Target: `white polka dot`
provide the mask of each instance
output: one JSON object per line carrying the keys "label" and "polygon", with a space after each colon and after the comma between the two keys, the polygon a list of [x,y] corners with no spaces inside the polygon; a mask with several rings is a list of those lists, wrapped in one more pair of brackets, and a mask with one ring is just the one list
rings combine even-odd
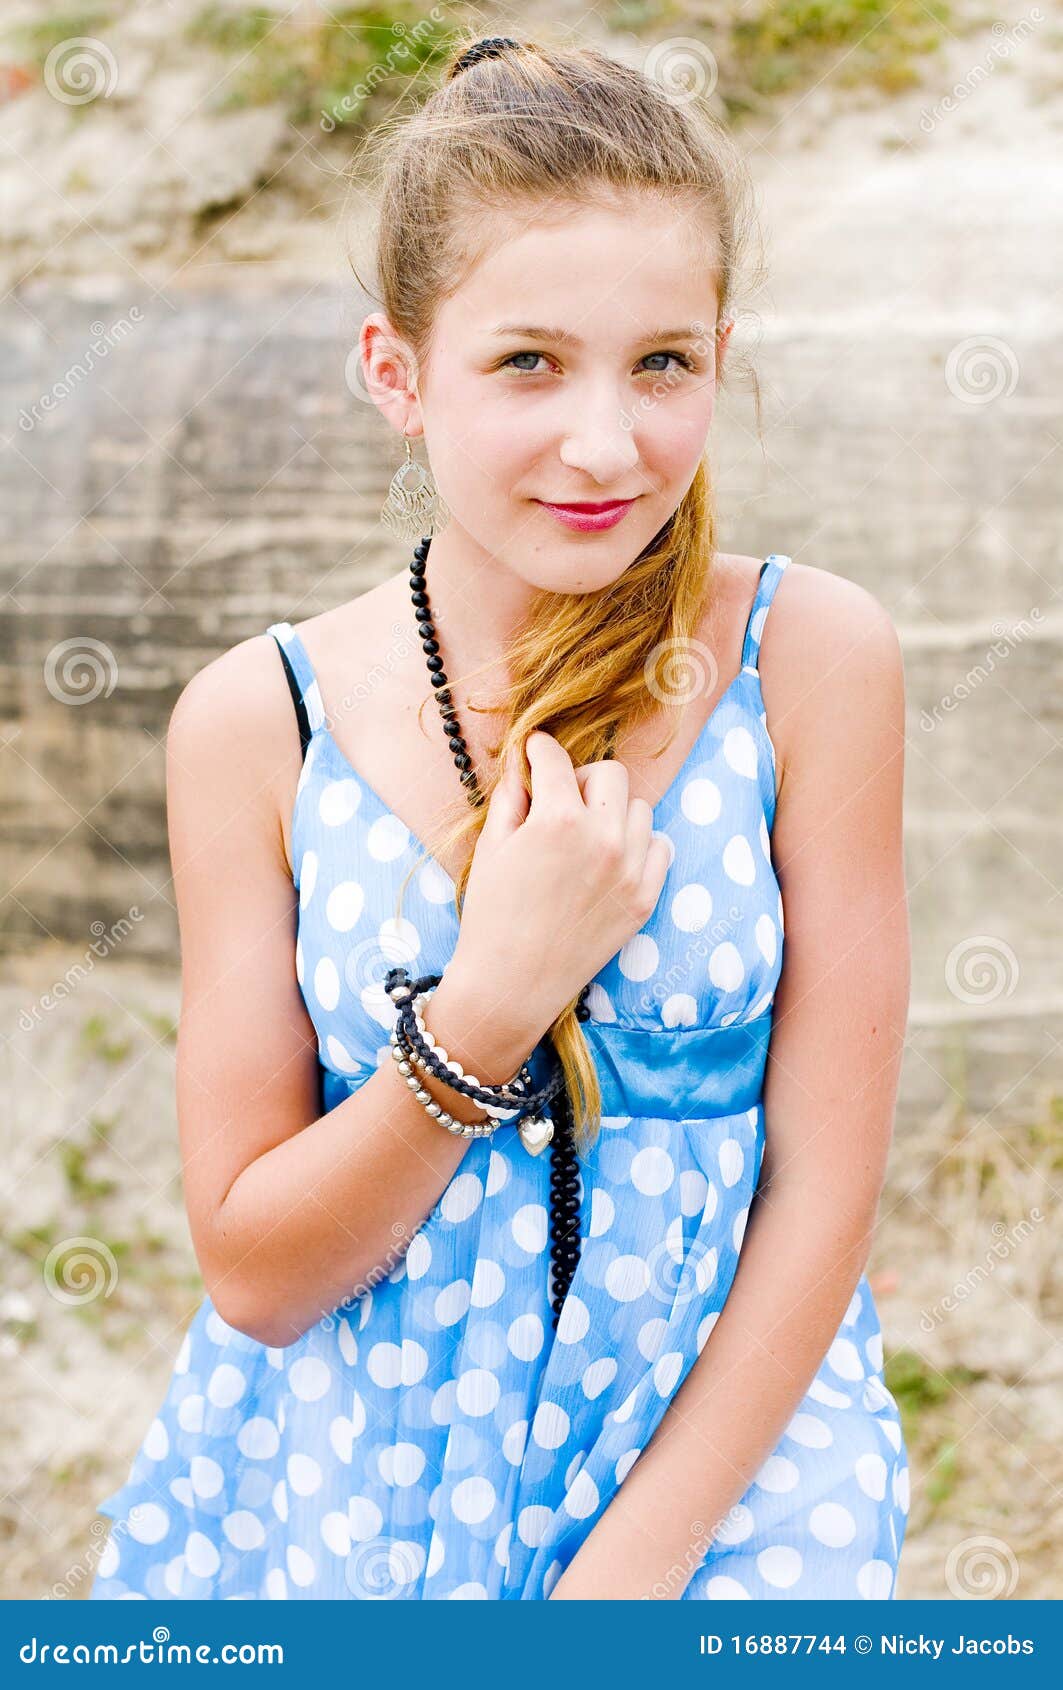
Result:
{"label": "white polka dot", "polygon": [[882,1368],[884,1359],[882,1334],[876,1331],[867,1339],[865,1345],[865,1352],[873,1370],[878,1371]]}
{"label": "white polka dot", "polygon": [[511,1425],[507,1430],[502,1439],[502,1449],[506,1460],[513,1466],[519,1466],[523,1458],[527,1441],[528,1424],[527,1420],[519,1420]]}
{"label": "white polka dot", "polygon": [[432,1260],[431,1244],[423,1232],[418,1232],[413,1237],[404,1257],[408,1278],[412,1280],[420,1279],[427,1272]]}
{"label": "white polka dot", "polygon": [[351,1552],[351,1537],[346,1514],[338,1510],[327,1512],[322,1518],[320,1525],[322,1540],[327,1548],[334,1554],[340,1557],[346,1557]]}
{"label": "white polka dot", "polygon": [[383,1515],[377,1504],[365,1496],[354,1495],[349,1498],[348,1509],[348,1519],[351,1536],[355,1541],[364,1542],[380,1534],[383,1523]]}
{"label": "white polka dot", "polygon": [[325,1039],[325,1049],[331,1066],[338,1072],[348,1074],[358,1072],[361,1065],[352,1057],[344,1044],[330,1032]]}
{"label": "white polka dot", "polygon": [[556,1331],[557,1342],[567,1344],[576,1343],[586,1336],[590,1326],[590,1316],[586,1305],[580,1297],[570,1292],[563,1301]]}
{"label": "white polka dot", "polygon": [[548,1217],[546,1208],[540,1203],[525,1204],[515,1212],[511,1224],[511,1228],[514,1239],[522,1248],[530,1253],[541,1253],[546,1246]]}
{"label": "white polka dot", "polygon": [[619,1256],[609,1263],[605,1276],[605,1288],[616,1301],[624,1302],[631,1301],[644,1294],[650,1282],[649,1268],[645,1258],[629,1254]]}
{"label": "white polka dot", "polygon": [[310,1402],[318,1400],[328,1390],[332,1377],[330,1369],[324,1361],[317,1357],[307,1356],[294,1361],[288,1371],[288,1383],[295,1396],[301,1401]]}
{"label": "white polka dot", "polygon": [[744,1541],[752,1534],[754,1527],[754,1518],[750,1509],[742,1503],[734,1503],[728,1514],[716,1529],[713,1542],[728,1545],[735,1545]]}
{"label": "white polka dot", "polygon": [[249,1459],[268,1459],[275,1454],[279,1446],[279,1434],[276,1425],[270,1419],[260,1416],[255,1416],[241,1424],[237,1431],[236,1438],[237,1446],[242,1454]]}
{"label": "white polka dot", "polygon": [[143,1444],[144,1453],[151,1459],[155,1461],[162,1460],[167,1454],[169,1450],[169,1436],[165,1426],[161,1419],[156,1417],[152,1422],[144,1439]]}
{"label": "white polka dot", "polygon": [[681,794],[681,808],[684,815],[692,824],[703,826],[715,822],[721,811],[721,794],[718,786],[709,778],[695,778],[686,782]]}
{"label": "white polka dot", "polygon": [[361,798],[361,789],[354,779],[343,779],[329,782],[321,791],[318,808],[319,818],[325,826],[334,827],[344,824],[352,817],[358,808]]}
{"label": "white polka dot", "polygon": [[444,1193],[439,1205],[439,1213],[442,1218],[455,1224],[465,1220],[475,1212],[482,1200],[484,1187],[476,1174],[470,1172],[458,1174],[452,1178]]}
{"label": "white polka dot", "polygon": [[188,1432],[197,1433],[201,1431],[204,1423],[205,1400],[203,1396],[198,1394],[192,1394],[181,1399],[177,1409],[178,1422],[181,1429]]}
{"label": "white polka dot", "polygon": [[461,1279],[452,1282],[438,1293],[434,1305],[435,1318],[441,1326],[451,1326],[463,1318],[469,1307],[471,1288],[468,1281]]}
{"label": "white polka dot", "polygon": [[825,1406],[844,1409],[852,1406],[852,1398],[824,1384],[822,1380],[816,1378],[811,1383],[806,1394],[809,1399]]}
{"label": "white polka dot", "polygon": [[474,1417],[479,1417],[493,1412],[498,1403],[501,1392],[498,1378],[487,1369],[468,1369],[457,1378],[455,1394],[457,1403],[462,1412]]}
{"label": "white polka dot", "polygon": [[908,1466],[894,1472],[893,1479],[893,1487],[894,1500],[901,1511],[907,1514],[910,1507],[910,1474]]}
{"label": "white polka dot", "polygon": [[708,974],[711,982],[723,991],[733,991],[738,989],[745,977],[745,970],[741,955],[736,946],[728,940],[715,947],[709,958]]}
{"label": "white polka dot", "polygon": [[495,1507],[496,1497],[493,1485],[484,1477],[476,1476],[464,1480],[455,1486],[451,1500],[452,1510],[456,1518],[468,1524],[478,1524],[487,1518]]}
{"label": "white polka dot", "polygon": [[308,1496],[316,1493],[322,1482],[322,1471],[317,1461],[306,1453],[294,1453],[288,1457],[286,1471],[287,1481],[293,1491],[300,1496]]}
{"label": "white polka dot", "polygon": [[246,1380],[243,1373],[232,1364],[222,1363],[214,1369],[207,1387],[207,1396],[211,1403],[220,1407],[229,1407],[239,1401],[246,1389]]}
{"label": "white polka dot", "polygon": [[640,933],[631,938],[621,949],[618,955],[618,966],[621,972],[627,979],[638,982],[646,980],[657,971],[659,964],[659,952],[655,941],[647,935]]}
{"label": "white polka dot", "polygon": [[809,1530],[818,1541],[828,1547],[841,1548],[849,1544],[856,1535],[856,1523],[850,1511],[840,1504],[827,1502],[814,1506],[809,1517]]}
{"label": "white polka dot", "polygon": [[266,1579],[267,1594],[271,1600],[282,1600],[287,1598],[287,1586],[284,1571],[278,1567],[273,1567],[268,1573]]}
{"label": "white polka dot", "polygon": [[591,1193],[589,1236],[593,1238],[603,1235],[612,1224],[615,1217],[615,1207],[611,1197],[602,1187],[596,1186]]}
{"label": "white polka dot", "polygon": [[777,931],[774,921],[767,914],[762,914],[757,920],[755,928],[755,937],[757,945],[766,962],[771,966],[775,963],[777,952]]}
{"label": "white polka dot", "polygon": [[499,1300],[504,1293],[506,1285],[505,1275],[496,1261],[480,1256],[476,1262],[470,1296],[471,1306],[479,1308],[489,1307]]}
{"label": "white polka dot", "polygon": [[786,1430],[786,1435],[803,1447],[814,1448],[826,1448],[833,1442],[833,1435],[828,1425],[819,1417],[803,1413],[799,1413],[794,1416]]}
{"label": "white polka dot", "polygon": [[224,1473],[218,1462],[207,1456],[197,1455],[190,1460],[189,1476],[193,1491],[199,1498],[209,1498],[218,1494],[224,1484]]}
{"label": "white polka dot", "polygon": [[530,1505],[522,1508],[517,1518],[517,1535],[523,1543],[532,1548],[538,1547],[545,1537],[553,1517],[552,1509],[539,1505]]}
{"label": "white polka dot", "polygon": [[770,1493],[779,1494],[787,1493],[796,1487],[800,1478],[800,1473],[796,1464],[787,1457],[772,1455],[765,1461],[755,1477],[755,1483],[762,1489]]}
{"label": "white polka dot", "polygon": [[721,1176],[724,1185],[731,1189],[742,1176],[744,1169],[744,1154],[742,1146],[737,1139],[727,1138],[720,1145],[717,1157]]}
{"label": "white polka dot", "polygon": [[345,881],[336,886],[329,895],[326,906],[326,917],[331,929],[340,932],[348,932],[354,927],[361,915],[365,901],[363,888],[359,883],[352,881]]}
{"label": "white polka dot", "polygon": [[723,741],[723,755],[730,767],[738,774],[751,779],[756,779],[758,772],[758,762],[756,746],[748,729],[743,726],[736,726],[727,731]]}
{"label": "white polka dot", "polygon": [[705,1294],[715,1281],[718,1269],[718,1252],[715,1246],[706,1249],[702,1247],[695,1261],[695,1281],[699,1294]]}
{"label": "white polka dot", "polygon": [[711,918],[713,905],[711,892],[699,882],[689,882],[676,893],[671,905],[671,916],[673,924],[682,932],[699,932]]}
{"label": "white polka dot", "polygon": [[589,1474],[583,1469],[577,1475],[573,1483],[564,1496],[563,1505],[567,1513],[575,1519],[583,1519],[589,1517],[598,1508],[600,1499],[598,1489]]}
{"label": "white polka dot", "polygon": [[880,1501],[885,1497],[888,1470],[884,1459],[876,1453],[865,1453],[858,1457],[855,1463],[855,1477],[862,1491],[873,1500]]}
{"label": "white polka dot", "polygon": [[294,1583],[303,1589],[314,1582],[316,1575],[315,1563],[307,1552],[297,1545],[289,1545],[286,1551],[286,1560],[288,1572]]}
{"label": "white polka dot", "polygon": [[416,875],[416,882],[423,897],[431,904],[442,905],[452,901],[454,894],[454,883],[438,863],[433,860],[425,862]]}
{"label": "white polka dot", "polygon": [[857,1589],[862,1598],[872,1600],[881,1600],[889,1598],[893,1582],[893,1573],[889,1564],[879,1559],[872,1559],[862,1565],[856,1576]]}
{"label": "white polka dot", "polygon": [[705,1595],[708,1600],[724,1600],[749,1599],[749,1592],[736,1578],[722,1575],[715,1575],[706,1581]]}
{"label": "white polka dot", "polygon": [[197,1577],[210,1578],[220,1567],[220,1556],[216,1547],[204,1533],[193,1531],[188,1534],[184,1549],[185,1563],[190,1573]]}
{"label": "white polka dot", "polygon": [[410,834],[405,825],[395,816],[388,814],[373,822],[366,834],[366,843],[371,856],[377,861],[384,862],[392,861],[404,853],[410,844]]}
{"label": "white polka dot", "polygon": [[225,1516],[222,1521],[222,1528],[229,1541],[237,1550],[246,1551],[260,1548],[266,1540],[266,1531],[260,1519],[248,1510],[240,1510]]}
{"label": "white polka dot", "polygon": [[790,1546],[773,1545],[760,1552],[756,1558],[756,1564],[765,1582],[776,1588],[786,1589],[795,1584],[801,1575],[803,1563],[800,1553]]}
{"label": "white polka dot", "polygon": [[697,1001],[692,995],[684,993],[677,993],[669,996],[661,1006],[661,1018],[663,1026],[670,1028],[695,1025],[697,1017]]}
{"label": "white polka dot", "polygon": [[681,1352],[671,1351],[659,1357],[654,1365],[653,1372],[654,1383],[659,1396],[669,1397],[675,1389],[682,1371],[684,1358]]}
{"label": "white polka dot", "polygon": [[589,1400],[594,1400],[611,1384],[618,1371],[617,1362],[612,1358],[606,1357],[591,1363],[584,1371],[581,1382],[583,1392]]}
{"label": "white polka dot", "polygon": [[754,882],[756,873],[754,858],[748,841],[744,835],[734,835],[725,846],[722,857],[722,867],[729,878],[741,885],[750,885]]}
{"label": "white polka dot", "polygon": [[330,957],[322,956],[315,966],[313,980],[314,992],[321,1007],[327,1011],[334,1010],[339,1000],[340,990],[339,975],[335,964]]}
{"label": "white polka dot", "polygon": [[350,1464],[353,1456],[353,1444],[354,1430],[351,1422],[346,1416],[337,1416],[331,1422],[329,1428],[329,1438],[330,1444],[338,1458],[346,1464]]}
{"label": "white polka dot", "polygon": [[558,1449],[568,1437],[570,1428],[569,1415],[555,1403],[545,1400],[538,1405],[532,1425],[531,1434],[535,1442],[545,1449]]}
{"label": "white polka dot", "polygon": [[316,852],[312,850],[306,850],[303,855],[300,866],[299,877],[300,908],[305,909],[311,898],[317,882],[319,860]]}
{"label": "white polka dot", "polygon": [[528,1361],[534,1360],[542,1350],[544,1339],[544,1329],[542,1321],[537,1314],[528,1313],[519,1317],[512,1322],[507,1333],[507,1341],[509,1349],[519,1360]]}
{"label": "white polka dot", "polygon": [[146,1544],[158,1543],[166,1536],[170,1528],[170,1520],[167,1511],[155,1502],[136,1503],[131,1507],[128,1517],[128,1529],[130,1534],[136,1541]]}
{"label": "white polka dot", "polygon": [[648,1146],[633,1155],[630,1167],[630,1181],[640,1193],[647,1196],[659,1196],[672,1185],[675,1175],[674,1165],[671,1158],[665,1150],[657,1146]]}
{"label": "white polka dot", "polygon": [[829,1350],[827,1360],[833,1371],[841,1378],[852,1381],[863,1380],[864,1372],[856,1346],[849,1339],[836,1339]]}
{"label": "white polka dot", "polygon": [[409,1442],[402,1442],[381,1450],[378,1459],[378,1466],[385,1483],[397,1486],[406,1487],[416,1483],[424,1469],[426,1460],[425,1452],[417,1445]]}

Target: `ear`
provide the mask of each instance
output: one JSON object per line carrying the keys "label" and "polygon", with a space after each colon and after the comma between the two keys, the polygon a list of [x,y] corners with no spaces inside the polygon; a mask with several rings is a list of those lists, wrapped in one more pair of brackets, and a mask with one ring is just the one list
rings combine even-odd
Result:
{"label": "ear", "polygon": [[424,431],[417,389],[417,361],[413,351],[383,312],[373,312],[363,320],[359,334],[358,357],[348,359],[348,385],[355,397],[374,402],[399,433],[413,437]]}
{"label": "ear", "polygon": [[717,377],[722,369],[725,354],[736,320],[733,314],[729,312],[723,315],[718,321],[716,333],[715,352]]}

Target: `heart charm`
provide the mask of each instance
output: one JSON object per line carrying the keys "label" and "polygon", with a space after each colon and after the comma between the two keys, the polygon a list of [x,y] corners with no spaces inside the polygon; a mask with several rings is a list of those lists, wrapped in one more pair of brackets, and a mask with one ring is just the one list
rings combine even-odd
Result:
{"label": "heart charm", "polygon": [[553,1137],[554,1125],[552,1119],[540,1117],[527,1117],[518,1124],[518,1132],[522,1143],[530,1155],[537,1156],[548,1146]]}

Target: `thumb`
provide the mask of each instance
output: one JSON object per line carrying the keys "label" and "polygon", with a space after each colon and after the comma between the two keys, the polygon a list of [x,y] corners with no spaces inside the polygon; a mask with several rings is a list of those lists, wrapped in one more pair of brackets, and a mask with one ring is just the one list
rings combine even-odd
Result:
{"label": "thumb", "polygon": [[488,801],[488,813],[480,835],[505,837],[525,820],[528,812],[530,801],[520,774],[519,746],[511,746],[503,761],[499,777]]}

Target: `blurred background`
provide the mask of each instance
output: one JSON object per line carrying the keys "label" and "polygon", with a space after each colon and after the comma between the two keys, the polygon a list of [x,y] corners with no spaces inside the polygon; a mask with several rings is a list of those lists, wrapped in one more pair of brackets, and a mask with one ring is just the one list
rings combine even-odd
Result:
{"label": "blurred background", "polygon": [[408,561],[378,517],[399,454],[350,357],[367,309],[348,262],[372,208],[344,173],[368,125],[425,97],[456,29],[573,37],[645,68],[678,100],[705,97],[745,147],[757,184],[763,262],[740,293],[733,349],[748,368],[721,391],[712,444],[723,550],[791,557],[860,581],[889,608],[904,645],[908,697],[906,822],[914,986],[895,1139],[870,1271],[911,1456],[911,1514],[897,1594],[944,1599],[1058,1596],[1063,1532],[1063,1292],[1059,1226],[1063,1157],[1063,726],[1061,565],[1063,16],[1058,7],[965,0],[725,0],[505,6],[158,1],[52,6],[5,0],[0,36],[0,373],[3,389],[0,561],[0,1549],[5,1597],[84,1597],[107,1533],[94,1502],[123,1481],[203,1291],[184,1213],[173,1089],[180,966],[164,812],[164,743],[171,706],[193,672],[242,638],[345,602]]}

